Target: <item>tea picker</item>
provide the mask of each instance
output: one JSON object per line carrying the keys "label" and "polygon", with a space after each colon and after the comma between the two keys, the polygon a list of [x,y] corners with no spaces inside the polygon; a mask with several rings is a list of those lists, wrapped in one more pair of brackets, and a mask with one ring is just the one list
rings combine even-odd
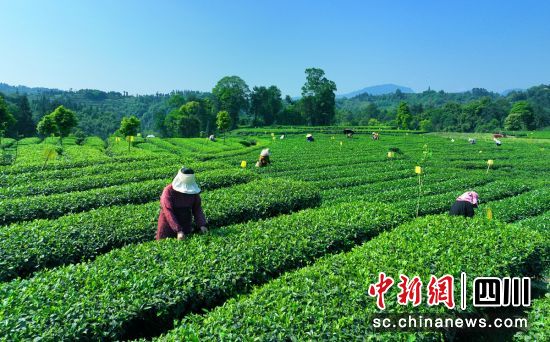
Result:
{"label": "tea picker", "polygon": [[255,166],[258,167],[264,167],[270,164],[270,157],[271,153],[268,148],[266,148],[261,151],[259,159]]}
{"label": "tea picker", "polygon": [[477,192],[469,191],[464,193],[456,199],[455,203],[451,207],[449,214],[456,216],[473,217],[475,213],[473,209],[478,207],[478,197],[479,199]]}
{"label": "tea picker", "polygon": [[306,137],[307,142],[314,142],[314,138],[313,138],[312,134],[307,134]]}
{"label": "tea picker", "polygon": [[355,133],[352,129],[344,129],[343,132],[348,138],[352,138]]}
{"label": "tea picker", "polygon": [[178,173],[170,184],[165,187],[160,198],[160,205],[161,209],[158,220],[158,226],[156,236],[157,240],[168,238],[176,238],[180,240],[184,239],[186,235],[193,231],[192,221],[194,217],[196,225],[200,227],[201,232],[207,232],[206,223],[206,219],[202,209],[200,194],[201,190],[195,180],[194,170],[183,167]]}

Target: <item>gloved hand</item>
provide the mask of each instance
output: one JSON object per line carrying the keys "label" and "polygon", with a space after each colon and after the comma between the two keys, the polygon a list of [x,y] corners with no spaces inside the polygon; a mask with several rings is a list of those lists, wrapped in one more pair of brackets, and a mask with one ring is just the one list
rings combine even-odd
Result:
{"label": "gloved hand", "polygon": [[185,237],[183,232],[178,232],[177,235],[177,239],[179,240],[183,240]]}

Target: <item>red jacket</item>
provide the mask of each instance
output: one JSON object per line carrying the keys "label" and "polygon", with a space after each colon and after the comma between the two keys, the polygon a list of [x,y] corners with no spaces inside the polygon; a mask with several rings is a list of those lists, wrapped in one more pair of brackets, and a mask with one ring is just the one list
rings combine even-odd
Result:
{"label": "red jacket", "polygon": [[156,237],[157,240],[165,238],[176,237],[178,232],[182,232],[187,235],[193,230],[192,221],[193,216],[197,226],[206,226],[206,220],[201,205],[201,199],[199,194],[185,194],[178,192],[173,189],[171,183],[164,188],[160,200],[161,210],[158,221],[158,227]]}

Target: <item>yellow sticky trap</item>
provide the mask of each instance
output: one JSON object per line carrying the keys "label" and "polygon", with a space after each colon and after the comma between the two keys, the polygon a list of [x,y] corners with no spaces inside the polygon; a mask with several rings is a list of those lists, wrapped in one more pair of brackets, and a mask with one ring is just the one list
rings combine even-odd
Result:
{"label": "yellow sticky trap", "polygon": [[275,140],[275,136],[272,136],[272,140]]}
{"label": "yellow sticky trap", "polygon": [[419,175],[422,174],[422,167],[420,166],[416,166],[415,169],[415,173]]}
{"label": "yellow sticky trap", "polygon": [[493,166],[494,162],[494,160],[488,160],[487,163],[488,166]]}
{"label": "yellow sticky trap", "polygon": [[120,142],[121,141],[120,137],[115,137],[115,142]]}
{"label": "yellow sticky trap", "polygon": [[57,156],[57,152],[53,148],[49,148],[44,150],[43,154],[46,159],[51,159]]}
{"label": "yellow sticky trap", "polygon": [[247,162],[244,160],[243,160],[240,165],[242,169],[243,168],[246,168],[247,166]]}
{"label": "yellow sticky trap", "polygon": [[129,136],[125,138],[127,139],[126,140],[130,142],[133,142],[134,140],[134,136]]}
{"label": "yellow sticky trap", "polygon": [[387,157],[389,158],[393,158],[394,156],[394,152],[390,151],[387,152]]}
{"label": "yellow sticky trap", "polygon": [[275,137],[275,134],[273,133],[270,134],[272,135],[270,136]]}
{"label": "yellow sticky trap", "polygon": [[340,146],[344,145],[343,144],[342,140],[341,142],[340,140]]}
{"label": "yellow sticky trap", "polygon": [[493,218],[493,213],[491,208],[487,208],[486,211],[487,218],[488,220],[492,220]]}
{"label": "yellow sticky trap", "polygon": [[334,140],[336,138],[333,136],[331,136],[331,140]]}

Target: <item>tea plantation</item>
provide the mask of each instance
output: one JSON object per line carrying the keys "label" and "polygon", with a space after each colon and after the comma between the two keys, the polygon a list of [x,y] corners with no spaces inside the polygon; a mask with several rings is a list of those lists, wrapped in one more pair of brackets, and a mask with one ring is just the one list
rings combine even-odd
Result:
{"label": "tea plantation", "polygon": [[[281,139],[271,131],[241,129],[226,140],[137,138],[129,151],[127,143],[90,137],[79,145],[68,137],[61,152],[55,139],[26,138],[17,143],[17,158],[13,164],[0,166],[0,341],[103,341],[151,339],[162,341],[254,341],[467,340],[550,341],[548,280],[550,276],[550,139],[503,138],[502,146],[495,146],[491,136],[478,135],[477,144],[470,144],[467,137],[387,131],[377,142],[365,133],[350,138],[316,129],[314,142],[306,142],[304,132],[295,132]],[[528,318],[528,328],[500,330],[496,338],[491,330],[473,332],[458,328],[409,331],[382,331],[373,328],[373,318],[380,314],[471,315],[487,318],[499,310],[471,306],[471,291],[474,277],[531,277],[532,306],[505,311],[508,316]],[[155,240],[160,193],[183,165],[195,169],[209,230],[207,234],[193,234],[181,241],[175,239]],[[431,276],[453,275],[455,281],[454,294],[457,304],[452,310],[442,305],[398,305],[397,300],[399,275],[418,276],[427,284]],[[465,191],[476,191],[481,199],[474,218],[469,219],[446,214],[456,198]],[[381,271],[397,281],[385,295],[386,307],[381,311],[368,290],[378,279]],[[469,305],[463,310],[459,304],[461,294],[460,279],[462,271],[467,274]],[[272,153],[269,167],[254,168],[260,151],[268,146]]]}

